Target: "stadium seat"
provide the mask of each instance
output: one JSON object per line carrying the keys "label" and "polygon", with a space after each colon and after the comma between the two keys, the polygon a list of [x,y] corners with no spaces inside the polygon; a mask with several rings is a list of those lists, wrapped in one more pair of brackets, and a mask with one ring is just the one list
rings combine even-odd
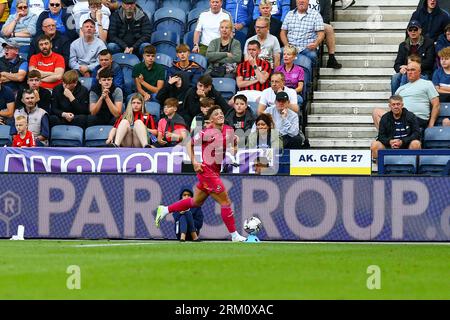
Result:
{"label": "stadium seat", "polygon": [[88,77],[80,77],[79,80],[82,85],[88,90],[91,90],[92,84],[92,78]]}
{"label": "stadium seat", "polygon": [[197,1],[195,5],[195,8],[197,8],[201,9],[206,10],[210,8],[210,5],[209,0],[199,0],[201,1]]}
{"label": "stadium seat", "polygon": [[134,65],[140,63],[139,58],[133,54],[117,53],[113,55],[113,60],[121,66],[123,72],[124,78],[124,90],[125,94],[135,91],[135,83],[132,77],[132,72]]}
{"label": "stadium seat", "polygon": [[193,49],[193,41],[194,31],[190,31],[186,33],[185,34],[183,37],[183,43],[187,45],[188,45],[191,50]]}
{"label": "stadium seat", "polygon": [[159,53],[159,51],[156,55],[155,62],[164,66],[166,70],[167,69],[171,67],[173,63],[173,61],[172,57],[167,55],[163,53]]}
{"label": "stadium seat", "polygon": [[176,46],[166,43],[161,43],[157,45],[154,45],[156,49],[157,53],[162,53],[169,56],[174,57],[176,56]]}
{"label": "stadium seat", "polygon": [[258,102],[254,101],[248,101],[248,105],[252,111],[255,115],[257,114],[258,104]]}
{"label": "stadium seat", "polygon": [[137,0],[137,4],[142,8],[144,12],[146,12],[150,19],[151,21],[152,19],[152,17],[156,10],[157,6],[157,1],[159,0]]}
{"label": "stadium seat", "polygon": [[213,78],[213,85],[215,89],[221,93],[223,97],[227,100],[234,96],[236,92],[236,80],[231,78]]}
{"label": "stadium seat", "polygon": [[12,142],[11,136],[10,133],[11,127],[8,125],[0,125],[0,146],[10,146]]}
{"label": "stadium seat", "polygon": [[433,128],[428,128],[425,130],[424,137],[424,147],[428,149],[439,148],[443,148],[447,149],[450,148],[450,127],[431,127]]}
{"label": "stadium seat", "polygon": [[441,103],[440,106],[440,111],[439,116],[435,125],[440,126],[445,118],[450,118],[450,103]]}
{"label": "stadium seat", "polygon": [[434,175],[443,175],[447,165],[450,161],[450,155],[445,156],[439,156],[435,155],[437,156],[420,156],[419,159],[419,163],[418,172],[419,174]]}
{"label": "stadium seat", "polygon": [[180,37],[178,33],[170,31],[156,31],[152,33],[151,39],[151,43],[156,46],[157,45],[163,43],[167,43],[173,45],[175,48],[179,43],[180,45]]}
{"label": "stadium seat", "polygon": [[160,118],[161,106],[158,102],[152,101],[150,101],[145,103],[145,107],[146,111],[147,112],[151,114],[155,117],[155,121],[158,121]]}
{"label": "stadium seat", "polygon": [[51,128],[51,137],[50,146],[57,147],[79,147],[83,146],[83,130],[81,127],[75,126],[61,125],[57,125]]}
{"label": "stadium seat", "polygon": [[85,133],[85,141],[84,145],[87,147],[103,147],[107,146],[106,143],[109,133],[113,127],[114,126],[108,125],[96,125],[98,126],[94,126],[86,128]]}
{"label": "stadium seat", "polygon": [[189,0],[164,0],[160,2],[162,3],[161,4],[160,8],[177,8],[183,10],[184,12],[188,12],[190,10],[191,6],[191,1]]}
{"label": "stadium seat", "polygon": [[239,41],[241,45],[241,49],[244,55],[244,49],[245,43],[247,39],[247,34],[241,31],[235,31],[234,39],[238,40]]}
{"label": "stadium seat", "polygon": [[26,52],[21,52],[23,53],[19,53],[19,56],[28,61],[28,52],[24,53]]}
{"label": "stadium seat", "polygon": [[194,31],[196,26],[199,15],[205,10],[201,8],[195,8],[190,11],[189,11],[187,19],[186,27],[186,31]]}
{"label": "stadium seat", "polygon": [[206,70],[207,68],[207,60],[203,55],[196,53],[191,53],[189,57],[189,60],[194,61],[201,66]]}
{"label": "stadium seat", "polygon": [[416,156],[393,155],[384,156],[384,164],[385,174],[415,174],[417,170],[416,162],[417,158]]}
{"label": "stadium seat", "polygon": [[179,8],[175,7],[162,7],[155,12],[154,17],[154,30],[161,30],[161,27],[170,30],[179,34],[184,34],[186,19],[186,12]]}

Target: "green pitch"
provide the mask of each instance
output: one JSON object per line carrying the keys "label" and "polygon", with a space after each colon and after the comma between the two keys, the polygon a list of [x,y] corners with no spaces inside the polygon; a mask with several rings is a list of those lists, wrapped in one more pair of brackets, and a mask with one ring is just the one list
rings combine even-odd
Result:
{"label": "green pitch", "polygon": [[[450,245],[378,244],[341,244],[267,243],[253,244],[222,242],[183,243],[164,241],[12,241],[0,241],[0,299],[315,299],[450,299]],[[381,273],[379,278],[381,289],[369,290],[367,286],[368,279],[375,274],[366,272],[370,265],[377,265]],[[67,283],[76,273],[67,273],[68,266],[79,266],[81,289],[68,290]]]}

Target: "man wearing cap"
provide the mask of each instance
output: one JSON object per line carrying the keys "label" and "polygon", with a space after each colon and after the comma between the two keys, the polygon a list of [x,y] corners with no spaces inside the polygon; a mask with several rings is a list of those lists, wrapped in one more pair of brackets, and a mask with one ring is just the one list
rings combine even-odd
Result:
{"label": "man wearing cap", "polygon": [[13,40],[8,40],[1,45],[4,49],[4,56],[0,58],[0,70],[1,82],[6,86],[10,88],[13,92],[17,92],[21,84],[23,84],[28,70],[28,65],[27,61],[19,56],[19,45]]}
{"label": "man wearing cap", "polygon": [[90,77],[93,70],[99,65],[98,58],[99,52],[107,48],[102,40],[95,36],[95,23],[92,19],[88,19],[83,22],[81,30],[83,36],[71,43],[70,50],[70,57],[69,64],[72,69],[76,70],[84,77]]}
{"label": "man wearing cap", "polygon": [[394,68],[396,72],[391,79],[391,92],[393,95],[399,87],[407,82],[406,72],[408,61],[408,56],[415,54],[420,56],[421,62],[422,75],[427,79],[431,79],[435,58],[435,54],[434,45],[432,40],[422,35],[422,31],[420,22],[416,20],[413,20],[408,23],[407,30],[408,36],[405,41],[400,44],[396,59],[394,64]]}
{"label": "man wearing cap", "polygon": [[299,118],[296,112],[292,111],[289,107],[289,97],[287,93],[283,91],[276,93],[275,107],[273,106],[268,108],[263,112],[271,115],[274,121],[275,125],[275,129],[277,129],[283,142],[283,147],[286,149],[300,149],[305,141],[305,137],[299,128]]}
{"label": "man wearing cap", "polygon": [[108,48],[113,54],[118,52],[131,53],[142,57],[143,48],[149,44],[151,38],[152,28],[150,20],[147,14],[140,8],[136,6],[136,0],[122,0],[122,6],[111,15],[108,33]]}
{"label": "man wearing cap", "polygon": [[439,7],[438,0],[425,0],[420,8],[419,8],[411,15],[411,20],[418,20],[422,27],[423,34],[435,42],[439,35],[443,33],[445,26],[450,23],[450,18],[448,14],[443,10]]}

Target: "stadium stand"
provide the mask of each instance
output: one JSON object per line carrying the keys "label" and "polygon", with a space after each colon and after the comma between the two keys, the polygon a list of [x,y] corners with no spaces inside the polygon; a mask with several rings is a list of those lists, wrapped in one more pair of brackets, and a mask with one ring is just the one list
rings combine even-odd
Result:
{"label": "stadium stand", "polygon": [[445,170],[447,166],[450,162],[450,155],[448,156],[442,156],[434,155],[432,156],[420,156],[419,159],[418,173],[420,174],[431,175],[439,175],[439,176],[443,175]]}
{"label": "stadium stand", "polygon": [[163,7],[157,10],[154,14],[154,20],[153,24],[154,30],[170,30],[179,34],[179,35],[184,34],[185,29],[186,17],[186,12],[179,8],[166,6],[168,7]]}
{"label": "stadium stand", "polygon": [[224,98],[228,100],[236,94],[236,81],[235,79],[227,78],[213,78],[213,85],[215,89],[221,93]]}
{"label": "stadium stand", "polygon": [[107,147],[106,142],[109,133],[112,128],[112,126],[108,125],[96,125],[98,126],[94,126],[86,128],[85,133],[84,146],[89,147]]}
{"label": "stadium stand", "polygon": [[424,137],[424,147],[430,149],[442,149],[440,148],[450,149],[450,127],[431,127],[433,128],[428,128],[425,130]]}
{"label": "stadium stand", "polygon": [[81,127],[64,125],[57,125],[51,128],[51,136],[50,145],[54,147],[79,147],[83,146],[83,140],[84,132]]}
{"label": "stadium stand", "polygon": [[0,146],[10,146],[12,142],[11,136],[10,135],[11,127],[8,125],[0,125]]}
{"label": "stadium stand", "polygon": [[189,60],[196,62],[198,64],[206,70],[207,69],[207,65],[208,63],[206,58],[202,55],[195,53],[191,53],[189,56]]}
{"label": "stadium stand", "polygon": [[124,80],[124,87],[125,87],[123,91],[127,93],[130,93],[135,91],[135,85],[134,81],[132,77],[132,72],[133,66],[139,63],[140,62],[138,57],[133,54],[117,53],[113,55],[113,61],[117,63],[121,66],[123,72]]}
{"label": "stadium stand", "polygon": [[79,80],[82,85],[88,90],[91,90],[92,84],[92,78],[88,77],[80,77]]}
{"label": "stadium stand", "polygon": [[417,170],[416,156],[403,156],[401,157],[397,156],[385,156],[384,159],[385,174],[415,174]]}
{"label": "stadium stand", "polygon": [[155,60],[156,63],[163,65],[166,69],[166,70],[171,67],[173,62],[173,58],[170,56],[163,53],[157,53]]}

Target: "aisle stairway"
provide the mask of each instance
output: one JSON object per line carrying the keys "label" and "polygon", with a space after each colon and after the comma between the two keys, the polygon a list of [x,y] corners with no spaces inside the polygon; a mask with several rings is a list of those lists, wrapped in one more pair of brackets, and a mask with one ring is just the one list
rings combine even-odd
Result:
{"label": "aisle stairway", "polygon": [[[417,0],[379,0],[374,2],[369,0],[356,0],[356,5],[344,11],[337,5],[335,12],[335,22],[332,22],[336,35],[336,58],[344,67],[339,70],[321,68],[318,83],[310,109],[306,131],[312,148],[342,148],[357,149],[370,147],[370,143],[376,135],[371,116],[372,108],[377,107],[386,107],[390,92],[390,77],[394,73],[393,66],[399,44],[404,40],[406,27],[410,17],[417,5]],[[322,60],[325,66],[328,58],[326,52]],[[375,7],[372,3],[376,3],[380,7]]]}

